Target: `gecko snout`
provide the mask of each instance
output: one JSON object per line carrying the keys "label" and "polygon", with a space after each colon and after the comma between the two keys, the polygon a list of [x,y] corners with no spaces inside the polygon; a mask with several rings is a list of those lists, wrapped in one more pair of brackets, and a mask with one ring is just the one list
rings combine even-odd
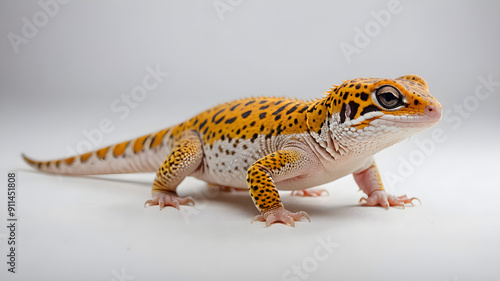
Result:
{"label": "gecko snout", "polygon": [[442,113],[442,109],[440,106],[428,105],[427,105],[424,110],[424,112],[429,118],[433,120],[438,121],[441,119]]}

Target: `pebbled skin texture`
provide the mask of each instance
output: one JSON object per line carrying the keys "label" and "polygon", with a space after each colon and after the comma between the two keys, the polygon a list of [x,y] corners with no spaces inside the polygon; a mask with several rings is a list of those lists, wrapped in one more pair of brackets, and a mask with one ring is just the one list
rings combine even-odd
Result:
{"label": "pebbled skin texture", "polygon": [[193,201],[176,197],[176,188],[186,176],[193,176],[214,185],[236,188],[247,188],[254,203],[261,214],[258,220],[265,220],[267,224],[278,223],[293,225],[293,221],[308,216],[287,211],[281,201],[278,190],[302,190],[335,180],[348,174],[353,174],[359,186],[368,196],[366,205],[399,206],[412,202],[405,197],[396,197],[386,194],[373,158],[375,153],[412,135],[435,125],[441,119],[441,105],[428,91],[427,83],[417,75],[407,75],[394,79],[362,78],[350,80],[327,91],[324,97],[314,101],[301,101],[287,98],[261,97],[242,99],[215,106],[184,122],[149,135],[69,158],[51,161],[35,161],[23,155],[26,161],[39,170],[51,173],[77,175],[146,172],[157,172],[152,191],[155,200],[149,200],[148,205],[159,205],[159,197],[175,203],[169,205],[189,204]]}

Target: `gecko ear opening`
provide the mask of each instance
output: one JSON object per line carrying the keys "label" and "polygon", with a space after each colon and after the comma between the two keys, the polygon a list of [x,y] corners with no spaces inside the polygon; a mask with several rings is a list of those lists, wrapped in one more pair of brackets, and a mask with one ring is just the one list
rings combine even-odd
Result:
{"label": "gecko ear opening", "polygon": [[421,84],[427,90],[428,90],[428,86],[425,80],[422,78],[420,76],[411,74],[412,75],[407,75],[396,78],[396,80],[406,80],[415,82]]}

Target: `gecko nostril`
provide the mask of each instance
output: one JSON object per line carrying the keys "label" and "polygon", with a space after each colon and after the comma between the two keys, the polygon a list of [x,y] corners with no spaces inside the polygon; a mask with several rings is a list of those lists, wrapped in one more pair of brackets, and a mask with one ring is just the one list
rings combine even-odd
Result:
{"label": "gecko nostril", "polygon": [[429,105],[425,107],[425,113],[429,116],[431,116],[435,118],[440,118],[441,116],[441,112],[440,107],[438,107],[431,105]]}
{"label": "gecko nostril", "polygon": [[432,112],[436,110],[436,107],[431,105],[429,105],[425,107],[425,111],[428,112]]}

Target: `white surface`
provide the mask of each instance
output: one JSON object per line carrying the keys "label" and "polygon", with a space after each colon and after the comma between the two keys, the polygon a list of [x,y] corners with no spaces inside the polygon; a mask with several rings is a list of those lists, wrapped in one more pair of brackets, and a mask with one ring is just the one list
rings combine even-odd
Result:
{"label": "white surface", "polygon": [[[265,229],[264,224],[251,224],[250,220],[257,212],[246,192],[209,194],[204,183],[188,179],[180,188],[181,195],[193,195],[197,202],[196,207],[182,207],[181,212],[171,208],[160,211],[155,207],[143,209],[142,204],[148,198],[152,175],[132,175],[107,177],[112,179],[49,176],[24,170],[19,170],[19,274],[10,280],[27,280],[37,276],[44,280],[62,280],[70,277],[74,280],[109,280],[113,278],[112,269],[119,272],[122,268],[136,280],[281,280],[285,271],[296,265],[314,266],[311,260],[320,244],[319,239],[336,243],[338,247],[310,273],[309,280],[454,280],[495,280],[499,272],[497,265],[500,258],[500,243],[497,237],[500,232],[499,213],[497,201],[500,195],[499,181],[486,178],[478,182],[476,175],[496,173],[499,167],[494,161],[484,166],[471,166],[459,180],[453,173],[443,174],[442,161],[448,159],[454,164],[446,169],[461,169],[460,159],[454,155],[459,147],[441,148],[405,187],[394,190],[398,194],[405,192],[422,200],[423,206],[400,209],[364,208],[356,204],[363,193],[357,191],[351,176],[325,186],[332,195],[321,198],[295,198],[282,191],[283,200],[288,209],[307,211],[313,221],[297,223],[295,229],[279,224]],[[480,161],[480,157],[468,159]],[[320,251],[321,258],[327,253]],[[500,157],[497,151],[493,158]]]}
{"label": "white surface", "polygon": [[[5,263],[0,263],[0,280],[279,280],[294,266],[315,266],[315,252],[324,240],[339,244],[326,258],[320,249],[316,268],[298,280],[498,280],[500,258],[499,157],[500,87],[495,87],[492,95],[464,113],[458,113],[472,98],[481,78],[491,76],[494,81],[500,81],[499,1],[401,1],[403,10],[348,63],[339,47],[342,42],[353,44],[356,26],[362,28],[374,19],[369,12],[385,9],[388,1],[244,1],[220,21],[211,1],[71,1],[15,54],[7,38],[9,32],[21,32],[22,17],[31,18],[40,8],[36,2],[1,1],[0,9],[0,110],[0,174],[3,184],[0,195],[0,248],[2,257],[6,252],[5,233],[6,203],[5,180],[8,171],[17,170],[19,182],[18,212],[19,222],[18,275],[7,274]],[[86,139],[84,132],[95,130],[102,119],[110,118],[114,126],[113,132],[103,136],[96,146],[103,146],[151,132],[179,122],[216,103],[251,95],[283,95],[302,98],[316,98],[332,84],[360,76],[395,77],[412,73],[420,75],[429,83],[431,92],[443,105],[446,115],[437,127],[386,150],[376,157],[389,192],[419,197],[424,205],[405,209],[362,208],[357,203],[361,195],[350,176],[326,186],[331,195],[324,198],[293,198],[283,191],[282,199],[290,210],[308,212],[313,222],[297,223],[296,229],[277,224],[269,228],[249,222],[257,211],[246,193],[219,194],[208,200],[203,183],[189,179],[180,186],[180,194],[195,196],[197,207],[182,207],[182,211],[141,207],[149,197],[152,175],[123,175],[104,178],[58,177],[33,172],[20,158],[21,151],[40,160],[66,156],[69,148],[74,149]],[[147,72],[146,66],[157,66],[171,74],[122,120],[120,114],[110,109],[112,103],[141,83]],[[421,158],[411,158],[425,153],[416,143],[430,140],[439,129],[446,139],[435,143],[429,154]],[[406,173],[404,162],[419,159]],[[391,183],[390,175],[401,175],[401,181]],[[118,278],[123,269],[128,279]]]}

